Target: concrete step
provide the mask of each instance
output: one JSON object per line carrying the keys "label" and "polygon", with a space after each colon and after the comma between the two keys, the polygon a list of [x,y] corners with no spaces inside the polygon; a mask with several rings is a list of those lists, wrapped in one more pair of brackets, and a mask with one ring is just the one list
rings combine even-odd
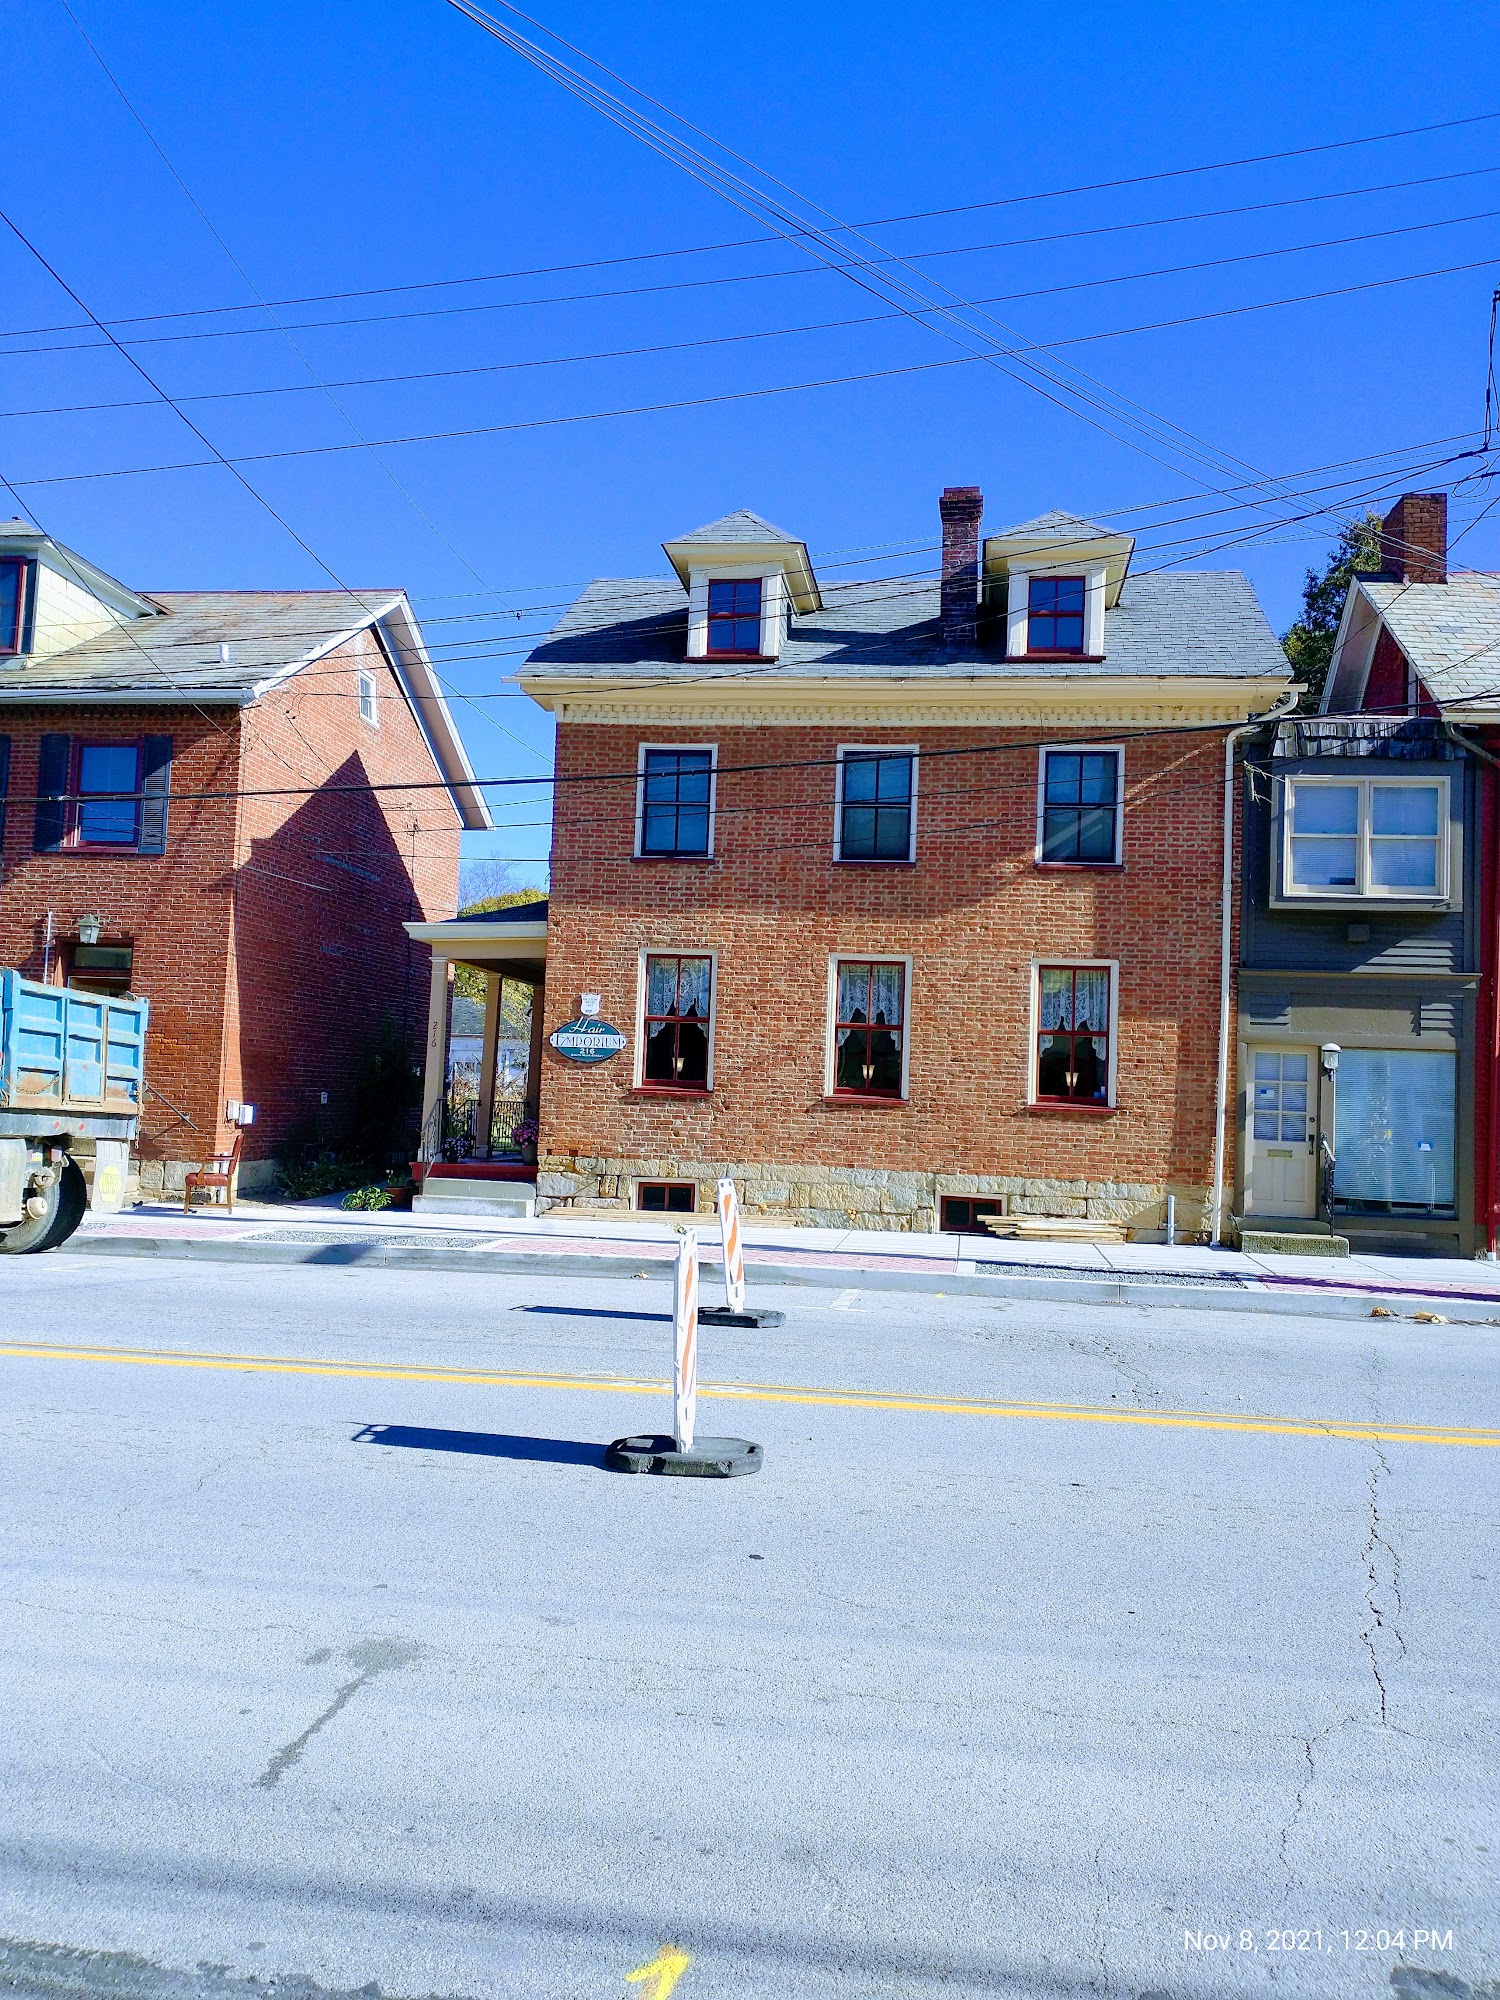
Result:
{"label": "concrete step", "polygon": [[1247,1229],[1242,1227],[1238,1230],[1240,1251],[1249,1254],[1287,1254],[1320,1257],[1347,1258],[1350,1254],[1349,1238],[1326,1232],[1278,1231],[1270,1229]]}
{"label": "concrete step", "polygon": [[535,1215],[535,1183],[444,1175],[440,1177],[430,1177],[412,1201],[414,1213],[485,1216],[505,1218],[525,1218]]}

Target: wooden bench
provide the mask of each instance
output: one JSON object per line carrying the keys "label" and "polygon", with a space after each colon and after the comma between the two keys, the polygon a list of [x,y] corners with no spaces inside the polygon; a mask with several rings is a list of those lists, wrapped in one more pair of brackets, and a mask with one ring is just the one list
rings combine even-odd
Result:
{"label": "wooden bench", "polygon": [[184,1212],[190,1212],[194,1189],[224,1189],[227,1213],[233,1214],[234,1180],[240,1160],[244,1134],[242,1129],[237,1131],[232,1147],[228,1153],[212,1157],[203,1164],[187,1173],[184,1180]]}

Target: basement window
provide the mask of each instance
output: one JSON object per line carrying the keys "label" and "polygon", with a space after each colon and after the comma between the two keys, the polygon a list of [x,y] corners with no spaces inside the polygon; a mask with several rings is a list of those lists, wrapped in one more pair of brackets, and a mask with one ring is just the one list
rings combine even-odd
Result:
{"label": "basement window", "polygon": [[943,1232],[989,1236],[983,1221],[984,1216],[1003,1216],[1006,1212],[1004,1198],[943,1197],[940,1206],[940,1228]]}
{"label": "basement window", "polygon": [[637,1186],[637,1210],[644,1212],[693,1213],[696,1207],[696,1186],[692,1183],[658,1182],[640,1182]]}

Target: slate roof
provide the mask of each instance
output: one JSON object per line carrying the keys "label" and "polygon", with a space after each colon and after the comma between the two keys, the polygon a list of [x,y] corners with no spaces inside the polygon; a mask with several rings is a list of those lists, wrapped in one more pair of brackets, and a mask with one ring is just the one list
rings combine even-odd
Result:
{"label": "slate roof", "polygon": [[[778,664],[733,670],[735,675],[948,678],[958,675],[996,681],[1052,673],[1072,679],[1126,676],[1262,678],[1290,679],[1290,667],[1246,576],[1238,571],[1142,575],[1127,583],[1119,605],[1106,615],[1104,660],[1049,663],[1005,659],[997,641],[960,656],[944,652],[939,641],[939,586],[870,581],[829,587],[823,611],[794,618]],[[543,685],[549,677],[610,679],[625,673],[703,682],[705,662],[684,660],[688,604],[676,583],[651,579],[600,579],[592,583],[529,657],[521,673],[527,682]]]}
{"label": "slate roof", "polygon": [[[271,592],[171,592],[150,594],[165,615],[128,621],[51,657],[0,670],[0,702],[127,697],[144,702],[190,700],[238,704],[249,699],[260,685],[322,651],[400,602],[401,591],[390,590]],[[222,641],[232,646],[229,663],[218,658]]]}
{"label": "slate roof", "polygon": [[1470,573],[1452,575],[1445,584],[1406,584],[1362,579],[1360,585],[1434,698],[1442,704],[1484,698],[1495,700],[1500,684],[1500,574]]}
{"label": "slate roof", "polygon": [[671,538],[670,546],[701,544],[719,546],[741,543],[751,544],[771,542],[800,544],[802,538],[779,529],[749,509],[738,509],[714,522],[707,524],[684,535]]}
{"label": "slate roof", "polygon": [[1120,531],[1102,526],[1066,510],[1053,509],[1023,523],[985,533],[984,539],[1010,539],[1037,534],[1048,541],[1065,541],[1099,539],[1120,539]]}

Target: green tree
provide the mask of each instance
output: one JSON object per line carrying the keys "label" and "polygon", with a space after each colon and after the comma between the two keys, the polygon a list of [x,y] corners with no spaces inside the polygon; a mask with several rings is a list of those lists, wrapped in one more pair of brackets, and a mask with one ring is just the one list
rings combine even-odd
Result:
{"label": "green tree", "polygon": [[1302,712],[1315,712],[1319,706],[1349,585],[1355,572],[1379,569],[1381,516],[1372,511],[1343,525],[1336,545],[1320,572],[1310,567],[1305,574],[1302,615],[1282,636],[1283,648],[1298,680],[1307,684],[1298,704]]}

